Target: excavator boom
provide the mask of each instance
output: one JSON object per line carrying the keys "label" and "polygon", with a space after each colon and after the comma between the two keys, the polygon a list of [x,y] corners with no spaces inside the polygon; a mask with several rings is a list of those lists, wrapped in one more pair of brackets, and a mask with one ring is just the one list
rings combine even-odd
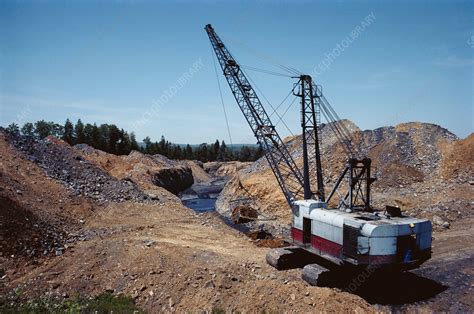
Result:
{"label": "excavator boom", "polygon": [[271,121],[254,89],[253,88],[239,65],[225,46],[210,24],[207,24],[205,28],[220,66],[238,105],[246,119],[256,138],[258,143],[263,149],[267,160],[288,202],[291,207],[295,200],[303,198],[304,182],[303,175],[293,159]]}

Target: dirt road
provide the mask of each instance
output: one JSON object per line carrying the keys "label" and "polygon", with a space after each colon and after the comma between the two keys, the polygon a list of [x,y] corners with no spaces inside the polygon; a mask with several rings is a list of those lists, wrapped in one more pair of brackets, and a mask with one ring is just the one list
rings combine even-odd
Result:
{"label": "dirt road", "polygon": [[124,203],[110,205],[87,218],[81,236],[83,240],[68,248],[63,255],[46,259],[38,265],[31,264],[21,269],[7,270],[6,290],[17,286],[30,297],[47,294],[67,297],[75,294],[94,295],[106,291],[134,296],[139,306],[150,311],[167,310],[182,311],[186,310],[221,309],[240,311],[255,311],[270,310],[307,312],[326,309],[336,311],[371,311],[370,305],[358,296],[328,288],[309,287],[300,278],[299,270],[277,272],[265,263],[266,249],[257,247],[245,236],[227,226],[214,214],[194,214],[188,209],[178,206],[172,208],[163,206]]}
{"label": "dirt road", "polygon": [[86,219],[82,234],[82,241],[67,249],[64,255],[48,259],[38,265],[33,264],[13,273],[7,272],[9,287],[19,286],[31,296],[49,294],[66,297],[76,294],[93,295],[106,291],[134,296],[139,306],[150,311],[163,310],[186,310],[219,309],[247,311],[275,310],[305,312],[317,310],[352,311],[358,310],[407,311],[417,310],[438,311],[469,311],[474,304],[472,297],[472,271],[474,247],[469,239],[472,235],[472,219],[453,225],[451,230],[435,234],[434,257],[420,269],[392,279],[390,283],[372,280],[353,293],[340,292],[348,287],[335,284],[326,288],[310,287],[300,279],[300,269],[278,272],[266,264],[264,259],[267,249],[258,247],[244,235],[228,227],[214,213],[196,214],[180,206],[169,208],[164,206],[125,203],[109,205]]}

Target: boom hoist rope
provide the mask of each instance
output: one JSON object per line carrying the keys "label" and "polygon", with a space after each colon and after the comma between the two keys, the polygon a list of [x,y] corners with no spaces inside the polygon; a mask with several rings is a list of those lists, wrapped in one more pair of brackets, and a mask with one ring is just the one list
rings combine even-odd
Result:
{"label": "boom hoist rope", "polygon": [[[223,107],[224,116],[228,133],[231,146],[233,145],[229,122],[227,113],[225,107],[222,90],[220,83],[219,77],[217,72],[217,68],[214,53],[213,56],[213,60],[214,70],[218,86],[221,103],[222,109]],[[277,110],[282,106],[292,93],[292,91],[290,91],[277,107],[274,107],[257,86],[258,90],[268,104],[273,110],[271,115],[276,114],[279,118],[278,123],[282,122],[290,133],[290,134],[294,135],[289,128],[283,120],[283,116],[280,115]],[[279,73],[261,69],[253,67],[246,66],[247,69],[260,72],[265,74],[277,76],[291,77],[292,76]],[[244,191],[248,196],[253,203],[256,203],[252,196],[247,189],[243,186],[239,171],[237,171],[236,176],[238,187]],[[256,218],[241,216],[243,218],[251,220],[275,220],[275,217],[269,217],[261,212],[258,208],[252,208],[258,213],[258,217],[264,217],[262,218]],[[245,73],[247,77],[251,80],[255,87],[256,86],[255,82]],[[240,201],[238,200],[231,200],[230,203]],[[284,114],[290,109],[288,107]],[[291,73],[292,74],[296,73],[293,70]],[[290,106],[294,103],[294,99],[290,105]],[[285,68],[286,72],[288,70]],[[211,47],[212,49],[212,42]]]}
{"label": "boom hoist rope", "polygon": [[253,47],[248,46],[247,44],[235,38],[229,38],[229,39],[242,47],[248,52],[257,58],[274,66],[277,67],[290,74],[290,77],[295,76],[299,76],[304,73],[293,67],[284,65],[279,62],[281,61],[277,61],[275,57],[267,55],[267,54],[260,51],[259,51]]}
{"label": "boom hoist rope", "polygon": [[[227,130],[231,146],[232,144],[233,146],[231,133],[226,110],[224,101],[221,87],[219,78],[216,64],[215,60],[215,56],[211,51],[213,62],[216,78],[219,91],[220,98],[223,111],[225,119]],[[211,50],[212,48],[212,43],[211,45]]]}
{"label": "boom hoist rope", "polygon": [[[273,109],[273,113],[275,113],[279,119],[284,125],[288,132],[292,135],[293,135],[293,133],[286,123],[282,120],[282,118],[276,110],[271,104],[267,98],[260,89],[257,85],[253,79],[244,72],[260,94],[265,100],[269,106]],[[274,125],[276,127],[278,123]],[[271,116],[272,115],[268,116],[271,117]]]}
{"label": "boom hoist rope", "polygon": [[237,103],[259,143],[262,147],[268,162],[290,206],[297,199],[301,198],[303,183],[303,175],[276,130],[258,96],[246,76],[229,51],[217,35],[211,25],[207,25],[205,29],[208,35],[220,66]]}
{"label": "boom hoist rope", "polygon": [[[338,193],[338,188],[343,179],[349,174],[349,191],[343,199],[349,209],[363,207],[366,211],[371,211],[370,200],[370,185],[375,179],[370,176],[371,160],[367,158],[357,159],[354,151],[351,133],[323,95],[320,88],[312,80],[311,76],[302,74],[297,69],[276,64],[283,70],[293,75],[298,75],[299,81],[295,86],[299,86],[299,91],[293,94],[301,99],[301,107],[303,135],[303,172],[298,166],[282,140],[259,98],[251,85],[243,68],[238,64],[209,23],[205,28],[220,66],[237,103],[259,143],[265,152],[265,156],[289,204],[293,208],[294,200],[315,198],[324,201],[329,202],[334,193]],[[320,143],[320,113],[324,116],[329,123],[329,127],[333,132],[348,156],[347,165],[327,199],[325,197],[319,147]],[[308,148],[312,149],[314,145],[315,153],[311,161],[316,163],[317,169],[317,193],[311,187],[310,170]],[[282,120],[282,115],[270,104],[277,116]],[[356,204],[360,193],[364,204]],[[274,72],[257,70],[273,75],[284,75]],[[362,182],[365,182],[365,195],[362,195]],[[268,103],[268,99],[259,91]]]}

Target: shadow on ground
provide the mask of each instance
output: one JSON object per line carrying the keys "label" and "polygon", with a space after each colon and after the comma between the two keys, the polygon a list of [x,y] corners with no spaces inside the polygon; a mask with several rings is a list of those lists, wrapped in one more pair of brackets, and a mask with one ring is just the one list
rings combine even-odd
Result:
{"label": "shadow on ground", "polygon": [[423,301],[433,297],[449,288],[448,287],[428,278],[423,277],[410,272],[405,272],[390,276],[373,273],[367,278],[354,276],[350,279],[339,272],[331,271],[321,275],[319,286],[337,288],[358,295],[371,304],[392,305],[400,305]]}

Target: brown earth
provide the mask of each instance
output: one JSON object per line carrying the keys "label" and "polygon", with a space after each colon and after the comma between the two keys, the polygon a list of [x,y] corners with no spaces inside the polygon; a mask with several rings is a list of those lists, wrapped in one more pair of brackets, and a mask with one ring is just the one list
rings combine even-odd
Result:
{"label": "brown earth", "polygon": [[[202,174],[196,171],[191,172],[191,168],[186,165],[179,164],[160,155],[145,155],[137,151],[132,151],[129,155],[123,156],[118,156],[95,149],[85,144],[74,145],[74,150],[87,160],[106,171],[112,176],[120,180],[125,179],[129,180],[134,183],[139,187],[147,194],[152,197],[162,199],[169,201],[179,202],[179,200],[175,195],[180,189],[184,189],[190,186],[193,182],[193,175],[198,176]],[[174,182],[168,182],[161,180],[171,177],[169,176],[173,175]],[[158,180],[161,184],[156,184]]]}
{"label": "brown earth", "polygon": [[[364,154],[372,159],[373,171],[378,180],[373,184],[372,203],[376,208],[383,209],[387,205],[399,206],[409,214],[429,218],[438,217],[434,228],[447,229],[441,226],[443,222],[449,223],[473,215],[472,191],[474,163],[474,134],[461,141],[447,130],[433,124],[419,123],[406,123],[395,126],[362,131],[351,122],[346,120],[344,122],[352,133],[355,145]],[[218,211],[225,216],[231,215],[234,200],[250,198],[253,204],[257,204],[259,211],[276,219],[276,225],[285,225],[290,222],[291,212],[274,176],[265,159],[263,158],[252,165],[238,172],[225,187],[216,204]],[[325,180],[325,190],[327,195],[343,169],[346,157],[341,146],[326,125],[322,130],[322,161]],[[301,136],[287,138],[287,145],[297,164],[302,165]],[[334,198],[330,205],[336,206],[338,202]]]}
{"label": "brown earth", "polygon": [[[0,184],[0,260],[8,266],[12,263],[10,257],[25,256],[31,258],[35,258],[53,254],[57,248],[62,248],[66,239],[77,231],[81,220],[93,213],[94,207],[91,201],[82,197],[71,197],[64,186],[55,180],[45,176],[43,170],[33,163],[25,159],[24,156],[8,145],[4,136],[0,132],[0,163],[1,167]],[[25,261],[17,261],[20,266]]]}
{"label": "brown earth", "polygon": [[[406,211],[420,216],[437,217],[452,224],[447,228],[438,226],[434,235],[433,258],[416,271],[407,273],[389,284],[384,282],[351,293],[343,291],[349,288],[336,282],[323,287],[311,287],[301,280],[299,269],[278,272],[265,263],[266,248],[283,246],[282,240],[260,231],[251,233],[247,236],[224,223],[216,213],[197,214],[182,206],[176,196],[153,183],[153,172],[176,167],[186,167],[191,169],[194,180],[204,182],[216,175],[236,174],[225,189],[224,197],[253,197],[263,214],[277,217],[276,224],[284,223],[291,216],[276,181],[263,160],[251,165],[205,164],[169,161],[160,156],[145,156],[138,153],[120,157],[76,147],[72,151],[119,180],[130,180],[148,194],[156,194],[157,201],[98,202],[90,197],[75,195],[67,182],[53,179],[45,175],[45,169],[8,144],[0,132],[1,169],[0,178],[0,295],[19,294],[24,301],[41,295],[68,299],[76,294],[91,296],[107,291],[133,296],[140,307],[151,312],[164,311],[197,311],[217,309],[250,312],[272,311],[287,312],[341,311],[345,312],[398,311],[467,311],[474,306],[472,296],[472,268],[474,257],[472,222],[472,136],[460,141],[431,125],[425,131],[422,124],[408,124],[386,130],[357,132],[358,139],[366,144],[374,159],[391,166],[377,171],[391,177],[390,183],[377,186],[376,195],[382,200],[402,205]],[[327,153],[322,157],[326,164],[343,156]],[[290,143],[297,154],[298,138],[291,138]],[[330,181],[337,175],[336,168],[328,170]],[[68,145],[63,142],[49,139],[50,145]],[[334,143],[333,152],[340,152],[340,148]],[[89,163],[78,163],[82,167],[90,167]],[[433,147],[422,148],[422,142]],[[409,137],[411,145],[404,144]],[[401,170],[402,175],[392,173]]]}
{"label": "brown earth", "polygon": [[228,176],[233,175],[239,171],[247,167],[253,163],[250,162],[231,161],[227,162],[208,162],[203,164],[204,171],[214,177],[219,176]]}
{"label": "brown earth", "polygon": [[[140,307],[151,312],[162,311],[197,311],[221,308],[230,311],[258,312],[262,311],[309,312],[323,310],[350,312],[374,311],[369,304],[358,296],[330,288],[309,287],[302,281],[298,270],[278,272],[265,263],[266,248],[260,248],[255,241],[224,224],[215,213],[196,214],[173,200],[160,199],[156,202],[97,202],[86,196],[77,196],[64,184],[45,175],[45,171],[7,143],[1,134],[0,216],[2,228],[1,238],[2,242],[0,261],[0,295],[16,294],[24,301],[36,297],[70,298],[77,294],[91,296],[107,291],[133,296]],[[95,156],[112,175],[120,176],[119,166],[129,170],[127,165],[112,156]],[[32,250],[42,250],[48,246],[50,251],[31,254]],[[83,167],[90,167],[89,163],[82,163]],[[38,240],[46,242],[38,247]],[[64,145],[53,141],[51,145]],[[110,167],[116,161],[116,167]]]}
{"label": "brown earth", "polygon": [[87,221],[83,230],[97,235],[76,244],[61,256],[43,260],[37,265],[14,271],[7,270],[6,289],[18,286],[30,297],[50,291],[54,295],[73,295],[77,293],[88,295],[98,294],[106,290],[134,296],[140,307],[152,311],[192,311],[219,308],[235,311],[250,311],[271,310],[305,312],[324,309],[336,311],[370,311],[370,306],[359,297],[332,289],[309,287],[299,278],[299,271],[276,272],[264,263],[265,250],[257,247],[244,236],[229,228],[212,215],[196,216],[183,207],[152,206],[122,203],[109,205]]}

